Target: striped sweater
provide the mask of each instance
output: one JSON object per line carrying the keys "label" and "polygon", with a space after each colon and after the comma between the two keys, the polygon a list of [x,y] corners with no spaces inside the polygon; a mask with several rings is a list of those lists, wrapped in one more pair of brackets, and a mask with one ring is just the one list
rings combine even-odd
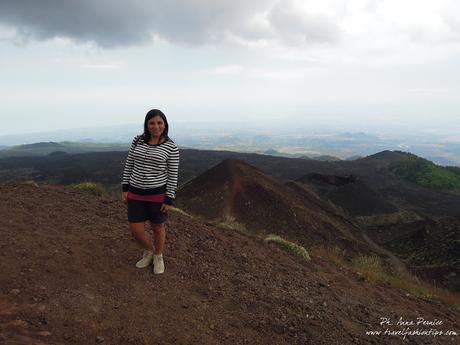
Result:
{"label": "striped sweater", "polygon": [[124,192],[128,191],[142,195],[148,195],[166,193],[166,204],[172,205],[174,201],[177,187],[179,162],[179,150],[176,144],[169,138],[165,142],[154,145],[145,142],[137,136],[133,139],[125,164],[122,181],[122,188]]}

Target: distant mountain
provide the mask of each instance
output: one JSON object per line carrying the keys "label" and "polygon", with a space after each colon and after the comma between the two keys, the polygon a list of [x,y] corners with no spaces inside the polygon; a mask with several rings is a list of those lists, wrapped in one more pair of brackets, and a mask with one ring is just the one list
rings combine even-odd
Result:
{"label": "distant mountain", "polygon": [[269,149],[262,152],[261,153],[263,154],[281,157],[292,158],[306,159],[308,160],[313,159],[311,160],[326,161],[337,161],[342,160],[339,158],[334,156],[326,155],[313,156],[311,157],[306,155],[298,154],[292,154],[280,152],[273,149]]}
{"label": "distant mountain", "polygon": [[[230,122],[194,121],[174,121],[170,129],[170,135],[180,146],[204,150],[223,150],[262,153],[267,150],[272,149],[279,152],[267,153],[274,155],[294,158],[308,156],[313,152],[317,155],[335,156],[344,159],[348,156],[355,155],[363,156],[386,150],[397,150],[404,148],[437,164],[460,166],[460,139],[453,129],[448,133],[434,133],[412,132],[408,129],[401,133],[397,133],[393,130],[389,131],[384,128],[373,129],[369,132],[361,131],[347,131],[322,128],[316,128],[314,123],[302,124],[297,121],[276,123],[269,121],[249,124],[250,120],[246,119],[243,127]],[[110,143],[130,143],[133,137],[142,130],[142,115],[136,124],[128,124],[90,128],[70,129],[63,129],[46,132],[17,134],[13,135],[0,135],[0,145],[15,145],[49,141],[58,142],[66,141]]]}
{"label": "distant mountain", "polygon": [[458,163],[453,160],[449,159],[445,157],[439,156],[427,156],[426,159],[436,163],[437,165],[448,166],[456,166],[457,164]]}
{"label": "distant mountain", "polygon": [[0,158],[18,156],[44,156],[56,151],[60,151],[70,153],[97,152],[112,151],[125,151],[129,148],[129,144],[109,144],[93,143],[88,141],[86,142],[42,142],[31,144],[26,144],[5,148],[0,150]]}
{"label": "distant mountain", "polygon": [[61,144],[62,143],[50,142],[39,142],[37,143],[20,145],[8,148],[7,151],[18,151],[39,150],[45,150],[49,149],[54,150],[65,148],[65,145]]}
{"label": "distant mountain", "polygon": [[351,161],[363,158],[362,156],[358,155],[355,155],[348,157],[344,160]]}
{"label": "distant mountain", "polygon": [[340,161],[341,159],[337,157],[328,155],[321,155],[319,156],[315,156],[310,158],[314,160],[325,161]]}
{"label": "distant mountain", "polygon": [[278,155],[281,153],[273,149],[268,149],[263,152],[261,153],[274,155]]}
{"label": "distant mountain", "polygon": [[4,183],[22,181],[33,180],[39,183],[62,185],[77,183],[88,181],[92,181],[101,183],[110,189],[119,189],[121,181],[121,172],[123,168],[123,163],[126,158],[127,152],[95,152],[75,154],[71,154],[61,151],[55,151],[45,156],[15,156],[0,159],[0,181]]}
{"label": "distant mountain", "polygon": [[380,152],[367,156],[356,161],[367,163],[372,163],[374,167],[378,169],[385,168],[391,164],[397,162],[405,161],[411,159],[407,153],[400,151],[395,151],[385,150]]}
{"label": "distant mountain", "polygon": [[30,144],[38,142],[70,142],[77,142],[94,141],[100,143],[127,143],[131,141],[135,134],[142,130],[142,122],[137,124],[107,125],[101,127],[83,128],[63,129],[29,133],[15,134],[0,135],[0,145],[15,146],[25,144]]}
{"label": "distant mountain", "polygon": [[266,149],[268,150],[260,151],[256,151],[256,153],[259,153],[267,155],[275,156],[279,157],[294,158],[298,158],[299,156],[299,154],[294,154],[282,152],[280,152],[274,149]]}

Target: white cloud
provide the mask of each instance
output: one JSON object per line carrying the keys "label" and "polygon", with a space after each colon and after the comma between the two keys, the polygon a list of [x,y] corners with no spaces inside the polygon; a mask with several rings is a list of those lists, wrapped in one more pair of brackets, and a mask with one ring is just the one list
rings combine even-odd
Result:
{"label": "white cloud", "polygon": [[254,41],[280,39],[286,43],[290,44],[299,40],[308,43],[325,42],[334,41],[337,28],[333,18],[326,14],[306,11],[287,0],[254,0],[250,2],[243,0],[235,0],[231,2],[220,0],[211,1],[205,0],[188,1],[184,0],[134,0],[129,3],[119,0],[113,1],[103,0],[95,2],[91,0],[72,1],[50,0],[35,1],[29,0],[20,1],[4,0],[0,3],[0,21],[16,29],[18,35],[41,40],[57,37],[68,37],[82,42],[93,41],[103,47],[111,47],[151,43],[153,36],[175,43],[181,43],[193,45],[206,44],[218,44],[229,37],[239,37],[244,41]]}
{"label": "white cloud", "polygon": [[256,68],[248,72],[248,74],[256,78],[265,79],[271,81],[297,81],[305,78],[311,75],[315,72],[310,68],[293,68],[287,69],[289,68],[282,69],[276,68],[278,69],[270,68]]}
{"label": "white cloud", "polygon": [[240,65],[233,64],[231,65],[226,65],[215,67],[209,70],[210,73],[220,75],[226,75],[233,74],[241,72],[242,68]]}
{"label": "white cloud", "polygon": [[326,14],[311,12],[298,7],[294,2],[288,1],[280,1],[272,10],[269,15],[270,23],[283,42],[295,45],[328,42],[334,42],[338,40],[339,30],[334,17]]}
{"label": "white cloud", "polygon": [[151,44],[156,41],[193,46],[206,44],[217,45],[228,43],[254,49],[279,45],[295,47],[300,50],[306,50],[325,43],[332,49],[351,48],[358,52],[384,52],[401,50],[408,44],[434,44],[446,42],[458,43],[460,35],[460,3],[454,0],[278,0],[237,0],[230,2],[223,0],[151,0],[132,0],[129,4],[121,0],[103,0],[95,2],[91,0],[70,1],[52,0],[32,1],[1,0],[0,5],[0,39],[9,39],[22,46],[31,40],[45,40],[54,38],[69,39],[73,42],[93,42],[101,47],[110,48],[122,46]]}
{"label": "white cloud", "polygon": [[121,68],[121,64],[119,63],[101,63],[97,64],[85,64],[81,66],[84,68],[93,69],[108,70],[119,69]]}

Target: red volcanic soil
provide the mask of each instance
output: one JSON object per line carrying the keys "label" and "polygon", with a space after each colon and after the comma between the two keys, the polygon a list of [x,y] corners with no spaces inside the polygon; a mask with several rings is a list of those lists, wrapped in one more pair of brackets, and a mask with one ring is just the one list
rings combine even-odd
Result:
{"label": "red volcanic soil", "polygon": [[234,159],[226,159],[220,163],[181,187],[179,191],[178,205],[189,213],[201,216],[207,219],[225,221],[230,219],[244,225],[249,232],[256,234],[266,234],[273,233],[306,246],[326,244],[331,247],[335,245],[345,249],[352,256],[362,253],[368,254],[370,250],[361,237],[360,231],[341,215],[339,210],[331,203],[324,201],[308,186],[299,184],[295,182],[281,183],[267,174],[243,161]]}
{"label": "red volcanic soil", "polygon": [[[339,268],[319,257],[306,261],[285,252],[273,243],[267,243],[257,237],[215,227],[177,212],[171,212],[167,227],[164,275],[154,275],[150,269],[137,269],[134,265],[141,255],[141,249],[128,233],[125,207],[117,197],[98,197],[67,187],[20,185],[0,185],[0,340],[0,344],[149,344],[305,344],[309,345],[356,344],[455,344],[459,336],[416,336],[366,335],[366,331],[416,329],[458,332],[459,312],[436,301],[423,300],[386,285],[371,285],[354,272]],[[428,321],[441,320],[441,326],[397,326],[400,317],[407,321],[422,317]],[[393,325],[379,325],[382,317],[389,318]]]}

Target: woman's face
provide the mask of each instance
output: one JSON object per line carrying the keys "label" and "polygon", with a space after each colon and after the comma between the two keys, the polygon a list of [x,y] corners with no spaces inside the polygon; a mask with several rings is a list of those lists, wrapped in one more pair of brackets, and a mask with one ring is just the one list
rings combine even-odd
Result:
{"label": "woman's face", "polygon": [[155,116],[149,120],[147,124],[148,128],[149,131],[152,136],[160,136],[163,132],[165,128],[165,124],[163,120],[160,116]]}

